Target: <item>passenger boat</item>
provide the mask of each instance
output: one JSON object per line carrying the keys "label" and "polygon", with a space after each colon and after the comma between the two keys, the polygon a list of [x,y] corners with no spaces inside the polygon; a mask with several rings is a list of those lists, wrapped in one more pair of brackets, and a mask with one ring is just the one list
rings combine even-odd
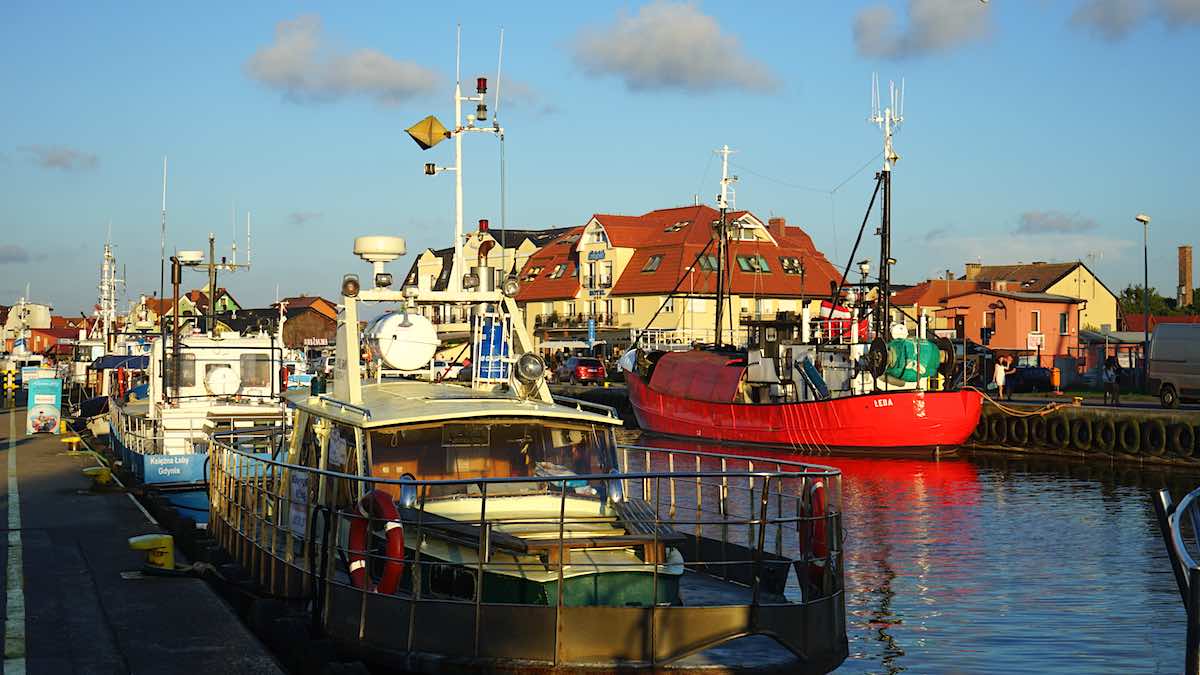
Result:
{"label": "passenger boat", "polygon": [[[210,449],[210,533],[273,595],[312,601],[319,624],[340,649],[388,668],[422,671],[468,670],[765,668],[795,672],[828,672],[847,656],[841,551],[840,473],[822,466],[682,450],[619,447],[613,431],[622,424],[609,407],[550,397],[544,370],[512,295],[493,286],[497,271],[481,265],[471,269],[475,288],[445,291],[360,289],[354,277],[344,282],[333,387],[330,393],[290,392],[297,419],[290,435],[271,429],[254,441],[249,432],[213,434]],[[460,383],[364,377],[359,360],[359,308],[364,302],[400,303],[394,322],[368,344],[384,367],[415,372],[437,352],[432,325],[415,312],[422,303],[469,305],[473,309],[471,378]],[[362,237],[355,251],[377,265],[375,279],[388,280],[380,261],[395,258],[404,248],[398,237]]]}
{"label": "passenger boat", "polygon": [[[249,432],[211,435],[210,533],[268,593],[311,607],[314,623],[344,652],[391,671],[486,672],[760,669],[789,672],[829,672],[846,658],[840,475],[835,469],[780,460],[762,462],[719,454],[617,446],[614,430],[622,424],[610,408],[550,396],[545,370],[517,306],[518,279],[489,264],[485,253],[468,270],[463,259],[460,208],[447,290],[394,289],[386,264],[405,254],[404,240],[389,236],[359,237],[354,252],[373,265],[369,289],[353,274],[343,279],[332,389],[327,393],[292,391],[287,396],[297,415],[290,435],[276,428],[253,440]],[[466,311],[471,352],[469,369],[454,382],[427,377],[444,339],[418,309],[434,305]],[[425,148],[444,138],[442,124],[430,117],[409,131]],[[360,336],[360,311],[365,303],[383,303],[400,309],[372,320]],[[455,92],[456,116],[463,100],[482,102],[487,83],[480,78],[478,99]],[[444,136],[479,130],[470,119]],[[359,357],[363,345],[371,352],[369,373]]]}
{"label": "passenger boat", "polygon": [[[949,340],[927,336],[925,316],[911,317],[918,328],[913,335],[890,306],[891,170],[898,157],[892,147],[892,128],[900,121],[894,92],[892,107],[872,115],[884,131],[884,160],[863,224],[865,228],[877,197],[882,193],[878,284],[866,284],[867,263],[862,263],[863,283],[845,291],[850,263],[815,318],[806,304],[799,313],[781,312],[773,318],[741,321],[747,332],[746,345],[731,346],[723,343],[723,290],[728,284],[717,281],[716,344],[688,351],[664,352],[636,347],[621,358],[632,406],[640,427],[651,433],[794,448],[799,453],[825,452],[834,449],[949,449],[964,443],[977,425],[982,405],[982,393],[972,388],[955,389],[955,350]],[[729,277],[729,225],[727,221],[728,151],[726,147],[719,201],[721,218],[713,227],[718,279]],[[849,261],[854,261],[863,232],[861,228]]]}
{"label": "passenger boat", "polygon": [[199,334],[175,339],[165,354],[161,338],[153,341],[145,382],[149,396],[139,400],[114,395],[109,397],[109,446],[123,469],[138,483],[161,492],[180,513],[202,524],[208,521],[206,449],[209,435],[216,431],[285,425],[289,415],[281,397],[279,343],[273,334],[260,333],[248,336]]}

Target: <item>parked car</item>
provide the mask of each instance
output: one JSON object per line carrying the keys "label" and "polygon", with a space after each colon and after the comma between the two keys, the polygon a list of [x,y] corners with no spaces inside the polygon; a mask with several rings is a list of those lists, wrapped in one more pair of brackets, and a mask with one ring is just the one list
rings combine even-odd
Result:
{"label": "parked car", "polygon": [[460,362],[451,362],[441,359],[433,360],[433,370],[435,379],[444,380],[454,380],[458,379],[460,372],[464,369],[464,364]]}
{"label": "parked car", "polygon": [[1181,324],[1163,323],[1156,326],[1151,340],[1147,364],[1147,392],[1158,392],[1162,408],[1176,408],[1180,401],[1200,398],[1200,324]]}
{"label": "parked car", "polygon": [[1015,393],[1020,392],[1049,392],[1053,390],[1051,382],[1051,368],[1032,366],[1020,366],[1015,368],[1013,373],[1006,376],[1006,387]]}
{"label": "parked car", "polygon": [[556,380],[563,383],[568,382],[572,384],[601,383],[606,379],[607,374],[601,361],[597,358],[585,357],[570,357],[556,370]]}
{"label": "parked car", "polygon": [[334,369],[335,357],[331,355],[327,355],[311,359],[308,364],[308,370],[310,374],[318,375],[331,376]]}

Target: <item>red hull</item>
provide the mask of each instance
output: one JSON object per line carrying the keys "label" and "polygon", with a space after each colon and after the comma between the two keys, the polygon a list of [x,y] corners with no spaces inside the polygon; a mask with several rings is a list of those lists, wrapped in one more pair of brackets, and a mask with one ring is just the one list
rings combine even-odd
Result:
{"label": "red hull", "polygon": [[668,395],[651,388],[636,374],[627,372],[626,380],[633,409],[642,429],[649,432],[722,441],[796,447],[801,449],[846,448],[897,448],[954,446],[964,443],[978,424],[983,397],[976,391],[923,392],[907,391],[854,396],[821,401],[778,404],[746,404],[703,401]]}

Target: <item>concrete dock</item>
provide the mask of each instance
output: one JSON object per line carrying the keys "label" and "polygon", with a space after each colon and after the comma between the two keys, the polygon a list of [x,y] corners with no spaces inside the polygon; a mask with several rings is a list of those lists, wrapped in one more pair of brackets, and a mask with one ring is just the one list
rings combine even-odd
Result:
{"label": "concrete dock", "polygon": [[276,661],[205,582],[193,577],[123,578],[122,573],[141,569],[143,554],[128,549],[127,537],[164,531],[121,489],[94,491],[81,469],[98,463],[90,454],[69,455],[59,435],[25,436],[25,410],[0,410],[0,462],[2,501],[8,532],[0,559],[6,562],[4,673],[282,673]]}

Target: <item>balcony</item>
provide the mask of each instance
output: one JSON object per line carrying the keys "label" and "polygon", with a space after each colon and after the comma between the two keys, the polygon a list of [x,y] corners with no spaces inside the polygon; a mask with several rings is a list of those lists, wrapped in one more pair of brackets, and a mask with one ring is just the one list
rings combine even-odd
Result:
{"label": "balcony", "polygon": [[562,315],[556,313],[539,314],[534,317],[534,328],[558,328],[562,329],[581,328],[586,328],[590,319],[595,319],[597,327],[611,327],[616,325],[616,316],[604,314],[592,316],[584,314]]}

